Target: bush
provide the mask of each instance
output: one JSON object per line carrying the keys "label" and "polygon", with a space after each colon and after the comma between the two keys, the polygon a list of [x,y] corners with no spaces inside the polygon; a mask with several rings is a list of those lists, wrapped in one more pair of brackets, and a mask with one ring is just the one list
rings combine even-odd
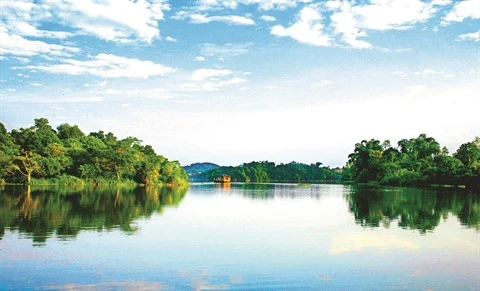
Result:
{"label": "bush", "polygon": [[33,185],[73,185],[82,186],[86,183],[82,179],[72,176],[64,174],[57,177],[45,179],[45,178],[38,179],[32,178],[31,183]]}

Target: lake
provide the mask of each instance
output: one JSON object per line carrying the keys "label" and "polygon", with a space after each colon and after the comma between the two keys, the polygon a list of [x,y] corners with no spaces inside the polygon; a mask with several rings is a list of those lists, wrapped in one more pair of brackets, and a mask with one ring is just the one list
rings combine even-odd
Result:
{"label": "lake", "polygon": [[380,188],[334,185],[237,184],[228,185],[201,184],[179,189],[160,188],[104,189],[47,188],[4,187],[0,191],[0,289],[77,290],[318,290],[396,290],[400,289],[435,290],[480,290],[480,195],[465,189]]}

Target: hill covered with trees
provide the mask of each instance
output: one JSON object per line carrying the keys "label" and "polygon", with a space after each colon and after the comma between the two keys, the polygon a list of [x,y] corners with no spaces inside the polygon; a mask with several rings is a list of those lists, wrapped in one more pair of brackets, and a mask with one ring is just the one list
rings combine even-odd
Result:
{"label": "hill covered with trees", "polygon": [[203,162],[201,163],[194,163],[190,165],[186,166],[183,167],[187,174],[196,173],[200,173],[218,168],[220,167],[219,165],[212,163],[207,162]]}
{"label": "hill covered with trees", "polygon": [[480,138],[476,137],[473,141],[462,144],[452,155],[433,138],[421,133],[417,138],[403,139],[398,142],[396,147],[392,146],[388,140],[383,143],[376,139],[364,140],[356,144],[354,152],[349,155],[348,165],[351,179],[356,182],[375,182],[387,185],[414,185],[418,186],[436,184],[463,185],[476,188],[480,187]]}
{"label": "hill covered with trees", "polygon": [[210,181],[210,176],[208,175],[209,171],[219,168],[220,166],[216,164],[207,162],[204,162],[200,163],[194,163],[190,165],[186,166],[184,166],[184,170],[187,172],[189,180],[193,182],[203,182]]}
{"label": "hill covered with trees", "polygon": [[150,145],[141,146],[141,141],[134,137],[119,139],[111,132],[107,133],[100,131],[85,135],[77,125],[61,124],[54,130],[46,118],[39,118],[34,120],[34,125],[28,128],[13,129],[9,133],[4,125],[0,122],[0,183],[53,184],[77,184],[86,182],[98,184],[167,184],[178,185],[188,183],[188,177],[186,173],[177,161],[170,161],[161,155],[156,154]]}

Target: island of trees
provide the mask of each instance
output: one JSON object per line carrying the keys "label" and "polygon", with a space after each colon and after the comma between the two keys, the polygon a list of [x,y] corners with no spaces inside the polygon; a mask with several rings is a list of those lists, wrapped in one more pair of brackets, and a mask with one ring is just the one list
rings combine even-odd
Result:
{"label": "island of trees", "polygon": [[309,165],[304,163],[292,162],[286,164],[282,163],[277,165],[273,162],[266,161],[258,162],[254,162],[247,163],[237,166],[228,166],[220,167],[204,172],[200,177],[211,181],[214,176],[221,174],[226,174],[232,177],[232,181],[241,182],[249,182],[264,183],[275,182],[298,183],[340,182],[342,178],[342,168],[333,169],[323,166],[321,162],[313,163]]}
{"label": "island of trees", "polygon": [[143,184],[147,185],[158,184],[181,185],[188,183],[188,177],[186,173],[177,161],[170,161],[166,158],[156,153],[150,145],[141,146],[141,141],[134,137],[119,139],[111,132],[107,133],[101,131],[84,134],[77,125],[61,124],[55,129],[50,126],[47,118],[39,118],[34,120],[34,125],[27,128],[14,129],[8,132],[4,125],[0,122],[0,184],[11,183],[34,184],[82,184],[86,183],[99,184]]}
{"label": "island of trees", "polygon": [[355,145],[354,152],[350,154],[343,179],[358,182],[372,182],[384,185],[400,185],[423,186],[435,184],[444,185],[463,185],[469,187],[476,188],[480,187],[480,138],[476,137],[473,141],[462,144],[453,155],[450,155],[446,147],[442,147],[435,139],[424,134],[420,134],[417,138],[403,139],[398,142],[396,147],[392,146],[388,140],[383,142],[375,139],[361,141]]}

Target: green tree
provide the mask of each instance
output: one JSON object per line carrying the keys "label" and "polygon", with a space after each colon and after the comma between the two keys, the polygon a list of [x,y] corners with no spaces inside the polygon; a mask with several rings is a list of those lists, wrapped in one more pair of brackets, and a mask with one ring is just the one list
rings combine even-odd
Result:
{"label": "green tree", "polygon": [[40,162],[41,156],[31,151],[27,151],[21,150],[20,154],[14,157],[14,169],[27,178],[27,185],[31,185],[31,177],[33,173],[41,173]]}
{"label": "green tree", "polygon": [[476,137],[474,141],[465,143],[461,145],[457,151],[455,152],[454,157],[458,159],[468,168],[479,168],[480,166],[480,137]]}
{"label": "green tree", "polygon": [[364,140],[356,144],[355,147],[354,152],[348,156],[351,169],[351,174],[353,179],[358,182],[376,181],[380,172],[381,168],[381,160],[383,152],[382,146],[379,140],[372,139],[368,141]]}
{"label": "green tree", "polygon": [[72,126],[67,123],[65,123],[60,125],[57,128],[57,132],[58,136],[61,140],[74,139],[80,138],[84,136],[86,136],[85,135],[76,124]]}
{"label": "green tree", "polygon": [[19,147],[14,144],[13,140],[3,124],[0,122],[0,184],[5,183],[4,179],[15,171],[14,160],[15,155],[18,153]]}

